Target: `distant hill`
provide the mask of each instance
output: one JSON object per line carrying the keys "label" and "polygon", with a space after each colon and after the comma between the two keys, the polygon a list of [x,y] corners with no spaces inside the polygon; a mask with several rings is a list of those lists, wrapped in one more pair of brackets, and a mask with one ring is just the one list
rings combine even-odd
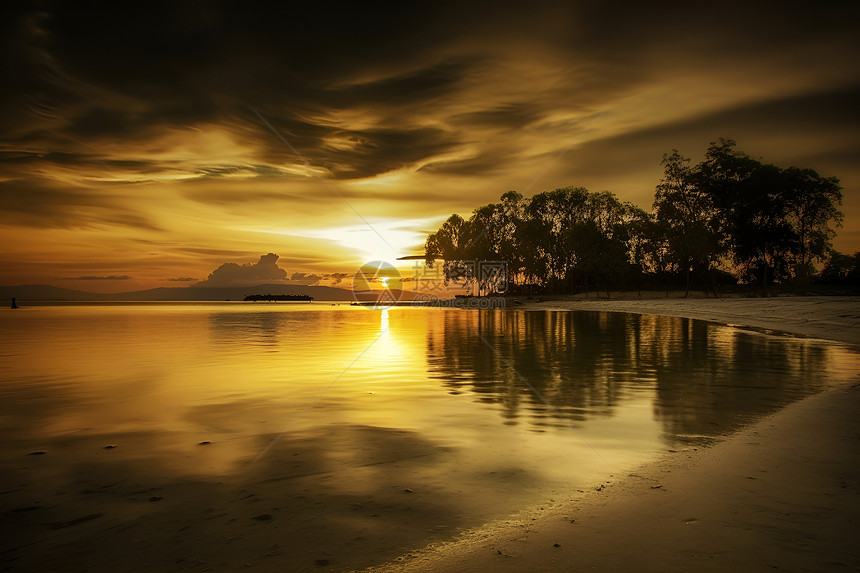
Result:
{"label": "distant hill", "polygon": [[[32,285],[0,286],[0,300],[10,300],[13,296],[20,302],[25,303],[29,301],[222,301],[227,300],[240,301],[249,295],[309,295],[316,301],[338,301],[375,300],[379,297],[377,292],[358,292],[334,287],[273,284],[263,284],[249,287],[184,287],[162,288],[108,294],[102,293],[94,293],[45,285]],[[416,293],[399,291],[391,291],[393,297],[403,300],[412,300]]]}
{"label": "distant hill", "polygon": [[94,300],[111,300],[110,295],[106,295],[99,293],[92,293],[70,289],[61,288],[48,285],[18,285],[14,286],[0,286],[0,300],[7,301],[13,297],[17,298],[18,302],[35,301],[71,301]]}

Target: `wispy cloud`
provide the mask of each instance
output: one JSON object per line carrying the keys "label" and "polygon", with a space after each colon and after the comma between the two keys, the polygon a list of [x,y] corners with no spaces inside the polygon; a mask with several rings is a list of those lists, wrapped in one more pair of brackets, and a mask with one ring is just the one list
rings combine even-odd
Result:
{"label": "wispy cloud", "polygon": [[72,277],[66,277],[66,280],[74,280],[97,281],[103,281],[130,280],[132,276],[126,275],[109,275],[105,276],[89,275],[84,276]]}

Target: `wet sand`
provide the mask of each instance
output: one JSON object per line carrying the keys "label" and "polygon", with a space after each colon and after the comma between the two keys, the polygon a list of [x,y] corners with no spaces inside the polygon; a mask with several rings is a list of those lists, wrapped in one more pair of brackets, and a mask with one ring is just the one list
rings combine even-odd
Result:
{"label": "wet sand", "polygon": [[[712,447],[669,452],[658,461],[632,469],[586,491],[573,491],[569,500],[516,519],[487,525],[452,542],[417,551],[372,571],[446,572],[451,571],[798,571],[860,571],[860,542],[857,535],[860,513],[860,383],[811,396],[766,417]],[[773,299],[662,299],[525,301],[516,307],[526,310],[604,310],[689,317],[829,339],[857,345],[860,340],[860,297],[794,297]]]}

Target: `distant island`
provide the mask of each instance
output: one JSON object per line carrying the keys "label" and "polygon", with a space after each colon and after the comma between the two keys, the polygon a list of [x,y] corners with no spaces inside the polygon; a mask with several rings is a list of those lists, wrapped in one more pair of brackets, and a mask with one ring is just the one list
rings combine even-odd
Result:
{"label": "distant island", "polygon": [[260,295],[257,294],[253,295],[244,296],[244,301],[251,301],[255,302],[260,301],[265,301],[269,302],[274,301],[300,301],[309,302],[313,300],[313,296],[305,295],[279,294],[272,294]]}

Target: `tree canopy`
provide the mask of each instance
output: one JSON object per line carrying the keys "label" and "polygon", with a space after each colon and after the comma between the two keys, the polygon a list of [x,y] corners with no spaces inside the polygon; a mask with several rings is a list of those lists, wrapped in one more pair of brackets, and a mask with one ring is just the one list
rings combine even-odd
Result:
{"label": "tree canopy", "polygon": [[[823,177],[810,168],[782,168],[762,162],[736,149],[734,140],[722,139],[710,144],[701,163],[695,164],[675,150],[662,156],[663,176],[656,186],[651,213],[624,201],[608,191],[593,192],[581,187],[569,187],[538,193],[528,198],[513,190],[502,195],[499,202],[477,207],[467,220],[455,213],[425,240],[425,254],[428,265],[441,258],[444,280],[474,285],[480,294],[500,291],[500,284],[476,271],[475,261],[497,261],[506,263],[508,285],[516,290],[538,289],[544,292],[574,292],[638,286],[643,282],[680,281],[689,289],[694,280],[715,290],[716,283],[729,280],[766,285],[811,280],[815,273],[814,265],[832,260],[832,240],[842,220],[840,181],[833,177]],[[842,273],[847,261],[837,259],[831,273]]]}

